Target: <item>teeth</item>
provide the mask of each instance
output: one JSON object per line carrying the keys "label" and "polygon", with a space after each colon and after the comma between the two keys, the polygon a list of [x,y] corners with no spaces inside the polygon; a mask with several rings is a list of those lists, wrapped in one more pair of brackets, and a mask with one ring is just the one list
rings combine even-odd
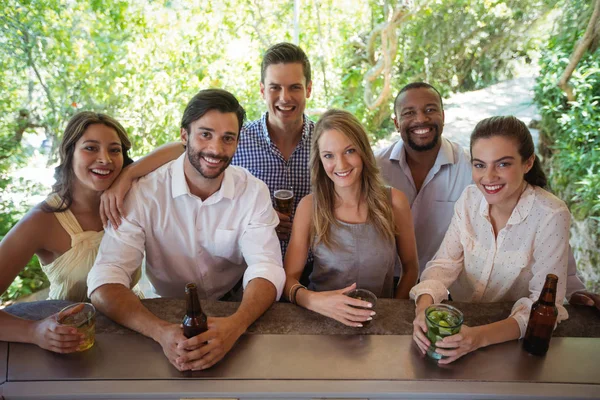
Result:
{"label": "teeth", "polygon": [[495,191],[500,189],[503,185],[494,185],[492,186],[484,185],[484,188],[489,191]]}
{"label": "teeth", "polygon": [[337,176],[344,177],[348,176],[351,172],[352,171],[348,171],[343,173],[339,172],[335,173]]}
{"label": "teeth", "polygon": [[208,157],[204,156],[203,158],[208,162],[214,164],[219,163],[221,160]]}
{"label": "teeth", "polygon": [[96,169],[92,169],[92,173],[93,172],[100,175],[107,175],[111,172],[110,170]]}
{"label": "teeth", "polygon": [[431,130],[428,128],[420,128],[422,129],[417,129],[413,130],[413,133],[418,134],[425,134],[429,132]]}
{"label": "teeth", "polygon": [[291,111],[293,108],[293,106],[289,106],[285,107],[286,106],[278,106],[279,109],[283,111]]}

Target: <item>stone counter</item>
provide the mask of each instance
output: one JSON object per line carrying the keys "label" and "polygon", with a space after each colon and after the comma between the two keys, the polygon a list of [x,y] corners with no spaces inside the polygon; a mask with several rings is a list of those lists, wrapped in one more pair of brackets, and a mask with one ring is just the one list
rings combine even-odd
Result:
{"label": "stone counter", "polygon": [[[248,329],[248,334],[284,334],[307,335],[345,335],[361,333],[373,335],[412,335],[412,322],[414,318],[414,305],[410,300],[379,299],[376,309],[377,315],[369,327],[363,328],[355,328],[347,327],[336,321],[300,307],[287,303],[276,303]],[[555,337],[600,337],[600,311],[591,307],[566,305],[570,318],[559,325],[554,334]],[[513,303],[469,303],[451,302],[452,305],[463,311],[466,325],[476,326],[493,322],[506,318],[510,313]],[[66,301],[40,301],[42,302],[22,303],[7,307],[5,311],[24,318],[35,320],[43,318],[57,312],[70,303]],[[185,310],[185,301],[177,299],[147,299],[142,301],[147,308],[160,318],[175,323],[180,323]],[[202,301],[202,307],[207,315],[220,317],[232,314],[237,308],[239,303],[212,301]],[[103,315],[98,315],[96,332],[122,334],[130,330],[113,322]]]}
{"label": "stone counter", "polygon": [[[414,306],[409,300],[380,300],[376,308],[377,316],[369,328],[349,328],[335,321],[288,303],[276,303],[259,319],[220,362],[207,370],[179,372],[166,359],[159,344],[114,323],[104,316],[98,315],[96,344],[85,352],[62,355],[46,351],[29,343],[0,343],[0,399],[15,400],[50,398],[63,400],[102,399],[210,399],[221,398],[251,400],[262,399],[331,399],[354,398],[375,400],[407,398],[474,399],[595,399],[600,391],[600,312],[588,307],[568,307],[571,318],[560,325],[554,336],[580,336],[554,338],[546,357],[534,357],[523,351],[520,341],[512,341],[474,351],[449,365],[439,366],[418,351],[411,337]],[[510,313],[512,303],[473,304],[452,303],[464,312],[466,324],[479,325],[503,319]],[[58,301],[42,301],[11,306],[6,311],[31,319],[39,319],[57,312],[70,302]],[[142,301],[158,317],[176,323],[180,323],[184,310],[184,301],[172,299],[152,299]],[[225,316],[234,312],[239,304],[203,300],[202,304],[208,316]]]}

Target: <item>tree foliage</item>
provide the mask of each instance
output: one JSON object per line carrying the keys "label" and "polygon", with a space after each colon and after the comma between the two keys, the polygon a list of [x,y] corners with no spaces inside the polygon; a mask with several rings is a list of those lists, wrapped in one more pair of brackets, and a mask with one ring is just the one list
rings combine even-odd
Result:
{"label": "tree foliage", "polygon": [[[250,119],[258,118],[265,109],[259,91],[261,54],[268,46],[281,41],[291,41],[294,33],[293,2],[266,0],[234,0],[189,2],[174,0],[4,0],[0,17],[0,231],[3,235],[23,213],[28,205],[17,204],[7,193],[35,193],[30,184],[10,178],[14,171],[24,165],[32,153],[45,150],[29,148],[22,139],[31,133],[45,134],[49,145],[49,165],[56,161],[58,144],[68,119],[79,110],[95,110],[111,114],[125,126],[133,143],[133,155],[139,156],[164,143],[178,139],[181,114],[188,100],[201,88],[221,87],[235,94],[247,110]],[[380,137],[394,130],[391,119],[393,95],[407,82],[427,79],[444,93],[480,88],[512,74],[516,61],[528,61],[541,42],[538,25],[559,0],[372,0],[366,1],[314,0],[301,2],[299,43],[310,57],[313,73],[313,95],[308,104],[308,113],[315,118],[326,108],[337,107],[351,111],[365,124],[374,137]],[[383,57],[394,54],[391,68],[371,81],[372,98],[384,93],[382,104],[371,110],[364,104],[365,76]],[[376,33],[381,26],[388,24],[400,7],[405,10],[387,37],[396,37],[398,41],[384,46]]]}
{"label": "tree foliage", "polygon": [[[408,13],[398,25],[398,51],[396,55],[392,93],[396,93],[404,85],[417,80],[430,82],[445,95],[452,92],[472,90],[481,88],[513,76],[514,70],[519,64],[531,62],[543,42],[541,27],[556,4],[557,0],[514,1],[484,0],[439,0],[414,2]],[[344,89],[336,100],[336,104],[353,111],[378,137],[394,128],[389,118],[391,114],[391,98],[375,111],[366,110],[355,98],[365,90],[363,78],[368,68],[368,58],[366,54],[369,27],[345,47],[345,72],[342,78]],[[379,13],[372,12],[375,23],[379,23],[388,19],[391,8],[385,1],[371,1],[372,9],[377,9],[376,4],[383,4]]]}
{"label": "tree foliage", "polygon": [[600,220],[600,112],[600,48],[597,43],[585,53],[579,62],[569,82],[575,97],[575,101],[568,101],[567,96],[558,85],[560,78],[569,62],[569,58],[586,28],[592,12],[592,2],[583,0],[573,0],[565,3],[565,9],[544,52],[540,63],[541,69],[535,90],[535,99],[539,106],[543,119],[543,125],[551,151],[548,164],[552,187],[569,205],[574,216],[579,219],[590,217]]}

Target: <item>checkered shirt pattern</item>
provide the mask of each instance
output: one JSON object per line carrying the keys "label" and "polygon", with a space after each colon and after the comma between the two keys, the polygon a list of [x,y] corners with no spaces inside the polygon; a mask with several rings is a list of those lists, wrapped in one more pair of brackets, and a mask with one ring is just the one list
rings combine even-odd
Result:
{"label": "checkered shirt pattern", "polygon": [[[310,172],[309,165],[311,141],[315,124],[305,114],[301,139],[290,158],[286,161],[277,147],[270,139],[267,128],[267,112],[260,119],[250,122],[243,127],[240,136],[240,140],[235,154],[232,160],[232,165],[244,167],[256,177],[266,183],[270,191],[272,201],[274,202],[273,194],[276,190],[292,188],[294,195],[293,216],[300,200],[310,192]],[[284,257],[289,241],[281,241],[282,253]]]}

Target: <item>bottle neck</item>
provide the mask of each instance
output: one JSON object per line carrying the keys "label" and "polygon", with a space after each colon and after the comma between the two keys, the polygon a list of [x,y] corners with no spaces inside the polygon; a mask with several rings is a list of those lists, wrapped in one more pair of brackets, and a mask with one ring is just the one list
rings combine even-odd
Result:
{"label": "bottle neck", "polygon": [[197,290],[193,289],[186,292],[186,302],[187,304],[186,308],[186,312],[189,317],[194,315],[198,316],[202,314],[202,311],[198,297]]}
{"label": "bottle neck", "polygon": [[550,305],[554,305],[556,300],[556,296],[557,280],[551,277],[546,277],[546,281],[539,298],[539,301],[545,304]]}

